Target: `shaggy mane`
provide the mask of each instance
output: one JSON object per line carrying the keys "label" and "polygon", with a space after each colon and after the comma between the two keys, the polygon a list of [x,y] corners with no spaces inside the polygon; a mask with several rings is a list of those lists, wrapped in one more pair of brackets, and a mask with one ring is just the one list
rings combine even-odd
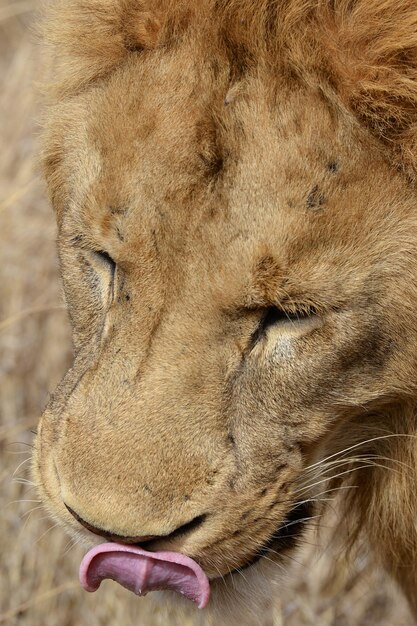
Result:
{"label": "shaggy mane", "polygon": [[394,156],[413,177],[416,165],[417,131],[417,4],[412,0],[270,0],[55,0],[47,12],[45,22],[45,38],[52,46],[55,65],[53,74],[54,96],[59,98],[84,89],[122,64],[130,55],[157,48],[171,48],[186,38],[201,37],[203,32],[210,35],[205,40],[220,51],[233,50],[234,62],[245,55],[256,62],[263,58],[273,68],[321,87],[326,94],[330,91],[368,127],[374,135],[390,146]]}

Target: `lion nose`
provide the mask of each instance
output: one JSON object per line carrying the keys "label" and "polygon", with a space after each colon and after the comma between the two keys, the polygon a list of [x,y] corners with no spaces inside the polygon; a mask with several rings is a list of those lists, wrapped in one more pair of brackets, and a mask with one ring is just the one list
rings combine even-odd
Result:
{"label": "lion nose", "polygon": [[128,544],[148,544],[153,541],[160,539],[169,540],[197,529],[205,520],[207,516],[206,514],[199,515],[188,522],[178,527],[173,531],[167,535],[151,536],[137,536],[131,537],[118,535],[94,526],[87,522],[72,509],[64,503],[70,514],[85,528],[91,532],[110,541]]}

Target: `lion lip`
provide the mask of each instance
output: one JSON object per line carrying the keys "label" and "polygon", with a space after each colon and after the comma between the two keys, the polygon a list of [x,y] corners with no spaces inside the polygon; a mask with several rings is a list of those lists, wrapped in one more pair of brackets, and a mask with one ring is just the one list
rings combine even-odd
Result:
{"label": "lion lip", "polygon": [[112,579],[136,594],[142,596],[151,591],[162,590],[169,590],[177,592],[196,603],[200,609],[206,608],[210,595],[210,587],[208,578],[199,565],[190,558],[179,553],[169,552],[149,552],[137,547],[113,543],[99,545],[90,550],[81,562],[79,575],[81,584],[86,591],[93,592],[97,590],[104,579]]}

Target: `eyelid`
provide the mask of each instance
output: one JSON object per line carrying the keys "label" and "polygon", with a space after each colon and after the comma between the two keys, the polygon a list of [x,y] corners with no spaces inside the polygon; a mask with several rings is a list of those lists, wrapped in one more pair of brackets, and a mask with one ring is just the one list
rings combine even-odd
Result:
{"label": "eyelid", "polygon": [[288,308],[277,306],[272,306],[267,308],[262,318],[260,323],[266,326],[270,326],[282,323],[293,323],[302,322],[318,315],[318,311],[311,305],[309,306],[304,306]]}
{"label": "eyelid", "polygon": [[92,270],[100,280],[101,290],[109,305],[113,302],[115,293],[116,285],[117,264],[110,254],[103,250],[85,250],[84,248],[83,253]]}
{"label": "eyelid", "polygon": [[105,251],[101,250],[99,251],[95,251],[93,252],[99,262],[106,264],[110,269],[111,271],[112,277],[114,277],[117,267],[117,265],[113,258]]}
{"label": "eyelid", "polygon": [[285,323],[287,321],[302,321],[306,319],[310,318],[317,314],[317,310],[310,306],[290,309],[286,309],[285,307],[274,306],[269,308],[267,312],[265,318],[270,317],[271,323],[276,323],[281,321]]}
{"label": "eyelid", "polygon": [[89,257],[95,256],[96,258],[108,263],[109,265],[116,266],[116,263],[109,253],[102,249],[98,248],[94,249],[95,247],[94,243],[88,240],[81,234],[78,234],[70,237],[69,242],[71,245],[86,255],[91,256]]}
{"label": "eyelid", "polygon": [[278,306],[271,306],[266,309],[251,337],[250,344],[253,348],[263,337],[265,337],[269,329],[273,327],[286,326],[293,328],[308,322],[315,318],[319,317],[318,311],[312,306],[289,310]]}

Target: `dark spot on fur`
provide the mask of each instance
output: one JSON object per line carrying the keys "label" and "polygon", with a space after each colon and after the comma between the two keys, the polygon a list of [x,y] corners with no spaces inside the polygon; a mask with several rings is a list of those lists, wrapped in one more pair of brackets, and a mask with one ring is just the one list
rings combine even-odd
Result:
{"label": "dark spot on fur", "polygon": [[254,64],[253,54],[249,50],[243,43],[235,40],[230,36],[230,32],[225,29],[222,34],[222,38],[224,43],[229,63],[229,83],[233,84],[243,79],[245,75]]}
{"label": "dark spot on fur", "polygon": [[109,210],[112,215],[124,215],[127,213],[127,209],[124,207],[109,207]]}
{"label": "dark spot on fur", "polygon": [[217,79],[220,73],[221,69],[219,62],[217,59],[212,59],[211,62],[211,66],[214,78]]}
{"label": "dark spot on fur", "polygon": [[327,165],[327,169],[329,172],[334,174],[335,173],[339,172],[340,168],[340,166],[338,162],[333,160],[334,161],[330,161]]}
{"label": "dark spot on fur", "polygon": [[154,228],[151,232],[152,236],[152,240],[153,246],[155,250],[157,255],[159,256],[159,246],[157,234],[155,229]]}
{"label": "dark spot on fur", "polygon": [[218,123],[210,113],[197,125],[196,132],[196,141],[199,151],[199,157],[203,166],[203,172],[205,177],[210,181],[218,179],[223,171],[225,166],[225,157],[221,143],[218,126]]}
{"label": "dark spot on fur", "polygon": [[260,497],[264,497],[268,492],[268,489],[266,488],[264,488],[260,493]]}
{"label": "dark spot on fur", "polygon": [[306,204],[308,209],[313,210],[318,210],[322,209],[325,203],[325,197],[321,191],[318,185],[315,185],[308,195]]}
{"label": "dark spot on fur", "polygon": [[218,178],[224,168],[224,158],[220,155],[213,155],[213,157],[208,159],[203,155],[201,153],[201,157],[205,167],[208,177],[214,179]]}
{"label": "dark spot on fur", "polygon": [[223,156],[222,155],[218,155],[217,157],[210,161],[210,174],[213,178],[217,178],[221,173],[223,170],[225,166],[225,160]]}
{"label": "dark spot on fur", "polygon": [[124,242],[125,241],[124,236],[121,231],[119,227],[116,230],[117,235],[119,240],[122,242]]}
{"label": "dark spot on fur", "polygon": [[[291,442],[286,442],[285,439],[282,443],[283,446],[287,452],[292,453],[296,448],[297,447],[295,443]],[[287,434],[289,434],[288,432]]]}
{"label": "dark spot on fur", "polygon": [[310,446],[304,441],[297,441],[296,444],[296,448],[302,458],[305,458],[309,450]]}
{"label": "dark spot on fur", "polygon": [[70,239],[70,244],[73,245],[77,245],[81,243],[83,239],[82,235],[76,235]]}
{"label": "dark spot on fur", "polygon": [[190,501],[190,497],[189,495],[185,495],[183,499],[184,502],[186,502]]}
{"label": "dark spot on fur", "polygon": [[179,47],[192,22],[193,13],[191,9],[184,7],[175,11],[175,14],[169,14],[164,21],[164,36],[163,43],[169,48],[175,48]]}
{"label": "dark spot on fur", "polygon": [[280,504],[281,500],[277,500],[273,501],[268,507],[268,510],[271,510],[272,509],[279,504]]}
{"label": "dark spot on fur", "polygon": [[131,298],[129,294],[125,294],[125,301],[128,301],[126,302],[130,301]]}
{"label": "dark spot on fur", "polygon": [[213,485],[215,481],[215,478],[218,472],[216,471],[218,470],[214,470],[207,476],[206,481],[206,483],[209,485]]}
{"label": "dark spot on fur", "polygon": [[133,53],[143,52],[143,46],[142,46],[131,41],[127,38],[126,37],[124,44],[127,51]]}
{"label": "dark spot on fur", "polygon": [[343,371],[355,369],[363,369],[367,367],[378,369],[383,368],[390,357],[394,348],[393,344],[388,335],[384,330],[382,324],[378,324],[375,320],[372,326],[363,329],[363,333],[348,345],[343,347],[338,358],[339,362],[338,367]]}
{"label": "dark spot on fur", "polygon": [[281,463],[277,465],[275,469],[276,474],[280,473],[282,471],[286,468],[287,468],[288,464],[286,463]]}
{"label": "dark spot on fur", "polygon": [[123,272],[119,272],[118,277],[119,291],[122,292],[123,292],[126,280],[125,274]]}

